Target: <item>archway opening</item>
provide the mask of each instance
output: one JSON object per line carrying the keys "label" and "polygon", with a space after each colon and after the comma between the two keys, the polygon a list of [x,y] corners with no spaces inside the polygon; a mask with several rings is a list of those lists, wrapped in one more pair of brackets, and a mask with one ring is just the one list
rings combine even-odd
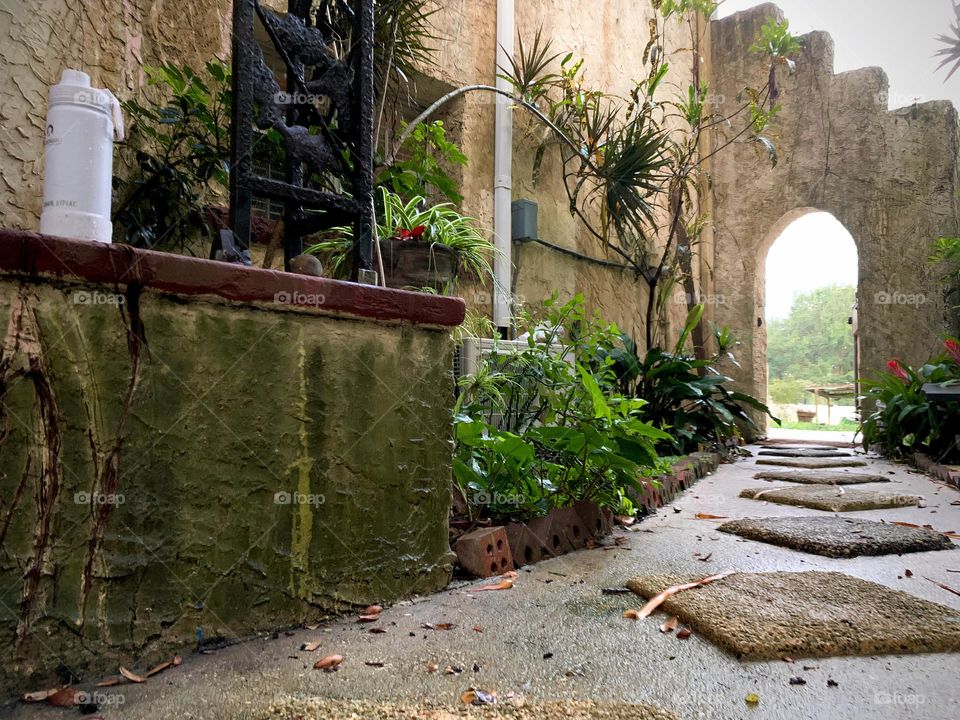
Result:
{"label": "archway opening", "polygon": [[765,261],[765,295],[764,310],[766,334],[767,400],[775,415],[783,421],[782,430],[770,430],[774,434],[787,431],[796,436],[809,432],[842,432],[852,434],[857,428],[858,363],[856,307],[858,280],[858,247],[849,232],[831,213],[809,210],[787,218],[788,222],[769,247]]}

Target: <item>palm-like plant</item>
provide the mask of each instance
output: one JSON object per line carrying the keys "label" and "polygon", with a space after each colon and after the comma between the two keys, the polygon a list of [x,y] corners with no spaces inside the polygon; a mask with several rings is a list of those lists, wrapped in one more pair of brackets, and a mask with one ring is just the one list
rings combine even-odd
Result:
{"label": "palm-like plant", "polygon": [[953,35],[942,34],[937,36],[936,40],[946,45],[934,54],[943,58],[937,69],[938,71],[949,65],[953,65],[949,71],[944,81],[945,82],[951,78],[960,68],[960,2],[955,0],[954,5],[956,20],[950,27]]}

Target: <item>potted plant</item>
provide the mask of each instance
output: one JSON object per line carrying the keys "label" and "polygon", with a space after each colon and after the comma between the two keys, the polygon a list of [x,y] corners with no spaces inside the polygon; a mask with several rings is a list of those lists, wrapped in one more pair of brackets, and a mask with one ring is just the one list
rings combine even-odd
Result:
{"label": "potted plant", "polygon": [[[458,276],[465,270],[478,277],[493,276],[489,258],[496,250],[492,242],[483,236],[472,217],[461,215],[450,202],[430,206],[422,196],[414,196],[408,201],[381,185],[377,226],[386,285],[393,288],[429,289],[439,292],[451,292]],[[335,275],[341,273],[353,242],[352,228],[344,227],[336,230],[338,237],[311,245],[305,252],[324,256]]]}

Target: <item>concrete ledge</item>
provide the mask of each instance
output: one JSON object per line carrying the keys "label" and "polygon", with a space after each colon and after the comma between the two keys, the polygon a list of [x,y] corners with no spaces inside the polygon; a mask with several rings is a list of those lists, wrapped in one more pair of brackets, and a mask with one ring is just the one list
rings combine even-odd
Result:
{"label": "concrete ledge", "polygon": [[465,302],[459,298],[389,289],[171,254],[137,249],[130,246],[105,244],[68,239],[29,232],[0,229],[0,273],[16,273],[34,277],[51,276],[114,285],[134,285],[186,296],[216,296],[229,301],[274,304],[278,309],[289,308],[305,309],[328,315],[351,315],[356,317],[450,328],[461,323],[465,314]]}

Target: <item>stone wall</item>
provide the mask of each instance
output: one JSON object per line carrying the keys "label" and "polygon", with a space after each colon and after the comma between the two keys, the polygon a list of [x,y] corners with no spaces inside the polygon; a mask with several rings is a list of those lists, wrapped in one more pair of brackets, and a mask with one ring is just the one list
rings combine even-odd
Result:
{"label": "stone wall", "polygon": [[316,619],[326,613],[440,589],[449,580],[452,566],[447,533],[451,453],[452,346],[448,327],[463,319],[463,301],[294,276],[123,248],[3,232],[0,236],[0,611],[0,639],[9,651],[0,673],[0,691],[48,686],[58,665],[89,677],[116,671],[117,663],[142,667],[195,645],[200,630],[206,640],[238,638]]}
{"label": "stone wall", "polygon": [[[767,390],[766,331],[757,325],[764,316],[764,272],[767,252],[778,235],[793,219],[815,210],[830,212],[851,232],[859,252],[859,319],[862,375],[882,370],[887,360],[896,356],[909,363],[921,363],[938,351],[938,334],[944,330],[944,305],[937,271],[927,262],[933,240],[941,234],[957,234],[958,146],[957,112],[950,102],[930,102],[888,112],[887,79],[881,68],[868,68],[837,74],[833,72],[833,41],[827,33],[817,32],[804,36],[795,75],[779,70],[782,109],[773,132],[778,146],[779,164],[774,168],[755,142],[738,142],[715,156],[712,165],[714,219],[713,291],[725,301],[713,311],[718,320],[732,326],[742,343],[743,366],[737,377],[746,391],[763,398]],[[721,101],[717,110],[725,115],[735,110],[737,92],[764,71],[761,58],[746,52],[766,19],[783,17],[776,5],[768,4],[711,23],[711,90]]]}

